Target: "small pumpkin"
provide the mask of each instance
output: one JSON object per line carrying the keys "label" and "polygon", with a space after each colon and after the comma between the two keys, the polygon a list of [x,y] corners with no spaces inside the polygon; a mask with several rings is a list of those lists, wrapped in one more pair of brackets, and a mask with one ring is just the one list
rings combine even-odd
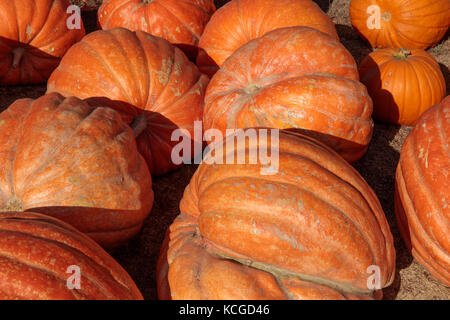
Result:
{"label": "small pumpkin", "polygon": [[411,0],[397,1],[375,0],[352,0],[350,3],[349,14],[353,28],[366,40],[375,48],[401,47],[426,49],[438,43],[446,33],[450,25],[450,1],[446,0]]}
{"label": "small pumpkin", "polygon": [[396,173],[395,211],[398,225],[402,236],[407,246],[411,251],[415,259],[429,270],[431,274],[445,285],[450,287],[450,191],[448,187],[448,182],[450,178],[450,154],[449,150],[450,132],[450,96],[448,96],[440,103],[427,110],[421,117],[403,145]]}
{"label": "small pumpkin", "polygon": [[144,160],[136,149],[135,134],[129,126],[123,122],[118,112],[104,107],[95,108],[74,97],[65,99],[56,92],[36,99],[19,99],[0,114],[0,211],[27,211],[40,212],[60,218],[88,235],[103,246],[108,248],[120,245],[138,233],[144,220],[151,210],[153,202],[152,180]]}
{"label": "small pumpkin", "polygon": [[[104,300],[143,300],[142,295],[130,276],[113,258],[91,239],[66,223],[47,215],[31,212],[0,212],[0,300]],[[79,276],[79,283],[74,279]]]}
{"label": "small pumpkin", "polygon": [[98,11],[98,19],[100,27],[105,30],[118,27],[123,27],[135,31],[140,30],[161,37],[178,46],[191,58],[195,59],[198,42],[208,21],[215,10],[214,1],[212,0],[104,0]]}
{"label": "small pumpkin", "polygon": [[352,56],[339,41],[317,30],[305,27],[288,27],[274,30],[257,39],[252,40],[232,54],[224,63],[221,68],[212,78],[206,92],[203,120],[205,130],[213,128],[220,130],[225,134],[227,129],[231,129],[262,126],[284,129],[290,128],[299,130],[318,139],[332,147],[348,161],[356,161],[364,154],[371,139],[373,127],[372,115],[372,102],[365,87],[360,83],[356,64]]}
{"label": "small pumpkin", "polygon": [[105,31],[100,30],[89,34],[69,50],[49,79],[46,93],[57,92],[65,96],[74,96],[88,100],[91,105],[106,105],[120,112],[123,119],[130,125],[138,119],[144,129],[137,139],[138,149],[146,160],[152,174],[160,175],[179,167],[171,159],[172,148],[179,142],[170,140],[174,130],[183,129],[189,132],[193,142],[202,143],[194,138],[194,122],[202,120],[204,94],[209,80],[207,76],[200,73],[197,67],[187,59],[183,52],[166,40],[141,31],[133,32],[123,28],[117,28]]}
{"label": "small pumpkin", "polygon": [[202,72],[212,76],[223,63],[232,53],[252,39],[258,38],[271,31],[279,28],[293,26],[304,26],[314,28],[327,34],[336,39],[339,39],[333,23],[330,19],[320,8],[317,4],[309,0],[232,0],[216,11],[207,25],[200,39],[199,45],[200,49],[197,59],[197,64]]}
{"label": "small pumpkin", "polygon": [[362,61],[359,67],[360,79],[366,86],[374,104],[374,118],[387,123],[406,125],[413,125],[424,111],[442,100],[446,92],[446,83],[437,61],[428,53],[420,49],[387,48],[373,51]]}
{"label": "small pumpkin", "polygon": [[[395,253],[392,236],[384,214],[376,195],[355,169],[329,148],[312,138],[284,130],[279,131],[279,139],[263,139],[260,131],[256,130],[256,138],[247,140],[246,144],[235,145],[236,134],[229,135],[212,149],[215,155],[222,154],[224,160],[237,154],[245,155],[246,164],[202,162],[186,188],[180,204],[180,214],[171,225],[157,267],[158,293],[160,299],[351,299],[372,299],[381,297],[381,291],[369,284],[368,267],[379,267],[379,288],[389,286],[395,274]],[[265,147],[278,151],[278,170],[271,175],[261,175],[261,169],[267,167],[261,158],[254,164],[249,164],[250,155],[259,153]]]}
{"label": "small pumpkin", "polygon": [[44,83],[59,63],[61,58],[70,47],[81,39],[85,33],[83,24],[80,17],[80,28],[68,30],[67,21],[70,16],[66,11],[70,4],[69,0],[9,0],[0,2],[0,84],[9,85]]}

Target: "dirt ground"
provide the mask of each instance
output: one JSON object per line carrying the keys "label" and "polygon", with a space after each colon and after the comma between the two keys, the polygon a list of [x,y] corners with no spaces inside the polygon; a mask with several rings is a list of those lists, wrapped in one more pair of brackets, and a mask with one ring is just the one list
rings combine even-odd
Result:
{"label": "dirt ground", "polygon": [[[404,246],[395,223],[394,212],[394,174],[403,142],[411,128],[407,127],[392,126],[376,123],[373,137],[366,155],[354,165],[377,194],[384,209],[394,237],[397,256],[396,278],[391,286],[383,290],[385,299],[450,299],[450,288],[446,288],[431,276],[423,267],[416,263]],[[154,178],[153,186],[155,193],[155,203],[152,211],[146,221],[140,234],[128,244],[111,253],[123,267],[129,272],[146,299],[156,299],[155,271],[157,259],[165,231],[179,212],[178,205],[185,187],[196,169],[195,165],[186,166],[162,177]],[[316,0],[318,4],[331,18],[336,25],[341,41],[353,55],[358,63],[370,52],[371,48],[358,37],[352,30],[348,14],[348,7],[350,0]],[[45,92],[45,85],[33,86],[0,87],[0,110],[4,109],[17,99],[26,97],[37,98]],[[448,69],[450,62],[450,41],[448,35],[441,43],[428,51],[438,60],[446,79],[448,95],[450,77]],[[83,13],[83,18],[88,32],[95,29],[95,11]],[[219,0],[215,2],[218,7],[229,1]]]}

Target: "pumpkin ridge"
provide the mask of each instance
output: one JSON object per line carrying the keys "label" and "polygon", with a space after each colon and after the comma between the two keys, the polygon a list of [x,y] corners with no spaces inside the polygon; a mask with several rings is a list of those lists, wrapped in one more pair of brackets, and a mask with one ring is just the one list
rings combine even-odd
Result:
{"label": "pumpkin ridge", "polygon": [[[18,261],[15,257],[6,255],[0,252],[0,258],[11,261],[14,264],[22,265],[32,270],[37,270],[35,271],[41,272],[47,275],[56,281],[62,283],[66,283],[66,279],[63,279],[56,274],[51,272],[50,271],[35,265],[22,261],[22,260]],[[76,290],[68,290],[72,296],[76,297]],[[84,297],[89,297],[88,293],[84,293],[82,288],[79,289],[82,293],[83,291],[82,295],[86,296]],[[4,292],[2,289],[2,285],[0,281],[0,292]],[[39,299],[46,299],[39,295]],[[15,297],[15,292],[14,295]]]}
{"label": "pumpkin ridge", "polygon": [[108,64],[106,62],[107,59],[104,59],[100,53],[96,50],[86,41],[83,41],[79,43],[83,45],[86,50],[90,51],[94,55],[96,56],[96,60],[100,62],[100,64],[104,66],[104,67],[108,73],[108,74],[113,75],[114,82],[118,85],[118,87],[124,96],[126,100],[130,103],[133,103],[133,101],[126,90],[123,81],[121,81],[117,75],[117,74],[113,68]]}
{"label": "pumpkin ridge", "polygon": [[[436,200],[430,187],[424,176],[423,172],[422,167],[419,162],[419,157],[415,157],[413,152],[417,150],[417,146],[415,136],[413,136],[411,140],[411,148],[407,149],[409,157],[407,158],[414,159],[412,163],[414,167],[414,176],[416,183],[420,183],[422,187],[422,193],[426,194],[426,198],[429,199],[429,203],[433,208],[433,214],[438,214],[441,219],[445,219],[445,216],[443,216],[442,211],[436,203]],[[436,244],[440,250],[444,250],[436,240],[434,236],[433,238],[426,229],[422,226],[421,222],[422,218],[418,215],[416,210],[414,209],[415,215],[410,215],[415,221],[414,225],[422,229],[422,234],[426,235],[428,238],[434,240],[426,243],[430,243],[434,247]],[[406,181],[404,181],[404,190],[409,196],[410,192],[406,185]],[[414,208],[414,200],[411,197],[411,207]],[[403,171],[401,175],[404,180]]]}
{"label": "pumpkin ridge", "polygon": [[[28,44],[32,45],[32,43],[41,33],[44,28],[44,27],[47,22],[53,7],[54,7],[55,3],[55,0],[53,0],[52,3],[49,8],[46,15],[45,19],[44,20],[43,19],[44,23],[41,27],[39,31],[35,33],[33,37],[28,41]],[[32,1],[33,5],[33,6],[35,6],[35,2],[36,1]],[[33,9],[33,11],[35,11],[35,7]]]}
{"label": "pumpkin ridge", "polygon": [[[66,280],[57,273],[49,270],[38,264],[34,264],[29,261],[24,261],[23,259],[19,260],[14,256],[12,256],[0,251],[0,256],[6,259],[25,266],[33,270],[37,270],[46,274],[50,276],[55,280],[59,282],[66,283]],[[97,283],[85,273],[83,273],[83,277],[90,282],[94,284]],[[39,237],[32,236],[30,237],[37,238],[40,240],[48,241],[47,239]],[[12,233],[19,233],[28,236],[30,236],[26,234],[19,231],[9,232]],[[106,289],[102,286],[97,284],[97,287],[103,289],[100,291],[104,291]],[[102,292],[105,296],[109,296],[106,292]],[[84,293],[85,296],[89,297],[89,293]],[[81,288],[77,290],[80,290],[81,292],[85,291]],[[73,294],[74,290],[69,291]],[[67,248],[72,250],[72,247]],[[0,234],[1,232],[4,230],[0,230]]]}
{"label": "pumpkin ridge", "polygon": [[[435,269],[434,265],[428,263],[426,258],[422,256],[427,249],[423,248],[418,252],[415,248],[417,245],[423,247],[420,241],[425,239],[425,243],[432,248],[432,252],[428,255],[439,261],[435,261],[438,265],[443,267],[446,266],[441,263],[445,261],[445,257],[440,253],[445,253],[445,249],[440,246],[439,242],[435,241],[426,241],[429,240],[434,240],[428,233],[426,229],[422,225],[416,210],[414,208],[414,203],[408,192],[403,172],[402,166],[399,165],[399,173],[397,181],[399,189],[399,196],[401,200],[400,204],[403,208],[405,217],[407,221],[407,224],[403,226],[410,235],[409,239],[410,243],[413,247],[412,250],[416,252],[419,256],[419,260],[425,265],[431,265]],[[413,214],[406,214],[406,207],[410,207],[413,208]],[[417,233],[415,228],[419,228],[421,234]],[[441,270],[436,273],[441,275]]]}
{"label": "pumpkin ridge", "polygon": [[[89,258],[97,265],[101,267],[111,275],[113,279],[122,285],[126,290],[130,289],[121,281],[122,275],[119,273],[113,273],[108,267],[109,261],[105,261],[102,259],[96,259],[95,251],[98,249],[96,244],[93,245],[88,242],[92,241],[90,237],[82,233],[71,234],[72,231],[78,231],[74,227],[57,219],[40,214],[43,217],[38,217],[38,215],[33,212],[31,216],[25,217],[13,215],[9,217],[0,217],[0,232],[5,232],[18,233],[48,242],[50,242],[60,247],[66,247]],[[62,238],[48,237],[45,238],[37,233],[33,233],[29,230],[25,232],[12,228],[1,222],[5,221],[12,220],[32,225],[39,225],[43,232],[48,229],[55,228]],[[86,244],[83,246],[74,246],[78,243],[76,241]],[[75,237],[75,241],[71,242],[70,243],[71,237]]]}
{"label": "pumpkin ridge", "polygon": [[209,253],[218,257],[219,258],[233,261],[245,266],[259,270],[264,271],[270,274],[276,278],[280,280],[292,278],[297,279],[315,284],[323,285],[341,292],[352,294],[372,295],[374,291],[369,289],[365,290],[357,287],[340,282],[331,280],[317,276],[313,276],[306,274],[297,273],[266,263],[254,261],[247,261],[244,259],[233,257],[219,250],[213,252],[207,249],[206,249]]}
{"label": "pumpkin ridge", "polygon": [[[177,14],[172,12],[168,7],[163,5],[159,2],[155,2],[157,3],[163,8],[164,8],[166,12],[167,12],[172,16],[178,21],[180,22],[182,27],[186,29],[195,39],[194,42],[197,44],[200,38],[200,35],[199,35],[190,28],[188,24],[187,24],[183,21],[180,18]],[[195,7],[197,7],[196,5]]]}

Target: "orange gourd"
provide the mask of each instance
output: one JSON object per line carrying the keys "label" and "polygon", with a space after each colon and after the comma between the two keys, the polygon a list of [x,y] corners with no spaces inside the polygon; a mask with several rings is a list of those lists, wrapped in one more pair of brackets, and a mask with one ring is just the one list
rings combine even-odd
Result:
{"label": "orange gourd", "polygon": [[438,43],[446,33],[450,25],[450,1],[446,0],[407,0],[403,1],[381,0],[351,0],[349,12],[352,25],[357,32],[375,48],[399,47],[416,48],[425,49]]}
{"label": "orange gourd", "polygon": [[90,104],[108,105],[120,112],[123,119],[129,124],[139,120],[143,125],[143,131],[137,139],[138,149],[146,160],[152,174],[161,175],[180,166],[171,161],[172,148],[179,141],[171,141],[172,132],[177,129],[185,129],[194,140],[194,122],[202,119],[204,94],[209,81],[208,77],[200,73],[197,67],[187,59],[183,52],[166,40],[141,31],[133,32],[123,28],[117,28],[105,31],[97,31],[88,35],[69,50],[48,81],[47,92],[58,92],[65,96],[76,96],[82,99],[89,99]]}
{"label": "orange gourd", "polygon": [[[199,167],[186,188],[180,204],[181,213],[171,225],[162,248],[157,270],[158,295],[160,299],[363,299],[380,298],[381,292],[369,284],[370,267],[378,266],[379,288],[389,286],[393,279],[395,268],[395,254],[392,236],[381,206],[375,194],[355,169],[330,149],[312,138],[291,132],[281,130],[278,139],[261,140],[262,134],[257,130],[257,139],[248,139],[246,144],[235,145],[236,134],[230,135],[212,148],[218,160],[237,154],[245,155],[245,164],[224,163],[219,165],[204,161]],[[249,164],[250,155],[267,146],[278,152],[278,169],[271,175],[261,175],[261,169],[265,166],[260,158],[256,164]]]}
{"label": "orange gourd", "polygon": [[[143,300],[142,295],[129,275],[113,258],[91,239],[66,223],[47,215],[31,212],[0,212],[0,300],[130,300]],[[79,283],[75,278],[79,276]]]}
{"label": "orange gourd", "polygon": [[212,76],[223,63],[232,53],[252,39],[258,38],[271,31],[282,27],[299,26],[304,26],[314,28],[327,34],[336,39],[339,39],[333,23],[329,17],[323,12],[317,4],[310,0],[232,0],[216,11],[207,25],[200,39],[199,45],[200,49],[197,59],[197,64],[202,72]]}
{"label": "orange gourd", "polygon": [[123,27],[135,31],[140,30],[161,37],[178,46],[191,58],[195,59],[198,42],[208,21],[215,10],[214,1],[212,0],[104,0],[98,11],[98,19],[100,27],[105,30],[118,27]]}
{"label": "orange gourd", "polygon": [[205,97],[205,105],[203,123],[205,130],[212,128],[220,130],[225,134],[227,129],[261,126],[285,129],[292,128],[314,137],[332,147],[348,161],[356,161],[364,154],[371,139],[373,127],[372,115],[372,101],[363,85],[358,81],[359,77],[356,63],[351,55],[340,42],[317,30],[304,27],[288,27],[272,31],[260,38],[251,41],[239,49],[228,58],[209,83]]}
{"label": "orange gourd", "polygon": [[384,122],[405,125],[413,125],[425,110],[442,100],[446,91],[446,83],[437,61],[428,53],[420,49],[405,49],[387,48],[374,51],[361,62],[359,69],[361,81],[365,84],[374,104],[374,118]]}
{"label": "orange gourd", "polygon": [[95,108],[76,98],[72,97],[65,99],[59,94],[53,93],[41,97],[35,100],[25,99],[18,100],[0,114],[0,211],[26,211],[41,212],[61,219],[87,234],[104,247],[115,247],[125,242],[138,233],[144,220],[151,210],[153,202],[152,180],[144,160],[137,150],[134,131],[121,118],[118,112],[111,109],[99,106]]}
{"label": "orange gourd", "polygon": [[448,184],[450,173],[450,154],[449,150],[450,132],[450,95],[439,104],[427,110],[420,118],[403,145],[396,173],[395,211],[398,225],[402,236],[408,248],[412,253],[415,259],[429,270],[431,274],[445,285],[450,287],[450,195]]}
{"label": "orange gourd", "polygon": [[44,83],[59,63],[61,58],[70,47],[81,39],[85,33],[81,16],[79,20],[79,29],[68,29],[67,20],[74,14],[66,12],[71,3],[67,0],[9,0],[0,2],[0,84],[11,85]]}

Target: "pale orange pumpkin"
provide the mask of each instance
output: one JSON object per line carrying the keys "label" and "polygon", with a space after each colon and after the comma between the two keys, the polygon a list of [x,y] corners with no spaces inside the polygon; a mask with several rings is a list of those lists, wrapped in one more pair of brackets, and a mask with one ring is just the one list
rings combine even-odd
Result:
{"label": "pale orange pumpkin", "polygon": [[[330,149],[312,138],[295,133],[281,130],[278,141],[270,135],[268,141],[262,138],[262,133],[257,130],[255,139],[248,139],[246,144],[235,145],[236,134],[227,136],[224,141],[216,144],[207,158],[223,159],[224,163],[220,165],[205,161],[199,167],[186,188],[180,204],[181,213],[171,225],[162,249],[157,270],[159,299],[363,299],[380,298],[382,292],[369,284],[370,267],[378,266],[379,288],[387,287],[392,282],[395,271],[395,253],[392,236],[381,206],[375,194],[355,169]],[[278,151],[278,170],[271,175],[261,175],[261,169],[266,166],[260,157],[255,164],[249,164],[250,154],[257,154],[264,147],[273,148]],[[245,155],[246,162],[242,164],[231,164],[224,160],[235,154]]]}
{"label": "pale orange pumpkin", "polygon": [[61,58],[70,47],[81,39],[85,33],[83,23],[80,17],[80,29],[68,29],[67,22],[71,14],[66,12],[71,3],[67,0],[9,0],[0,2],[0,84],[12,85],[21,84],[33,84],[46,82],[51,73],[58,65]]}
{"label": "pale orange pumpkin", "polygon": [[449,150],[450,132],[450,95],[439,104],[427,110],[420,118],[403,145],[396,173],[396,186],[395,209],[398,227],[407,246],[412,252],[415,259],[429,270],[431,274],[445,285],[450,287],[450,191],[448,184],[450,177],[450,154]]}
{"label": "pale orange pumpkin", "polygon": [[349,11],[351,22],[355,30],[375,48],[399,47],[414,48],[418,48],[425,49],[439,42],[445,34],[450,25],[450,0],[406,0],[402,1],[386,0],[351,0]]}
{"label": "pale orange pumpkin", "polygon": [[65,99],[56,92],[36,99],[19,99],[0,114],[0,211],[27,211],[40,212],[60,218],[88,235],[105,247],[115,247],[127,241],[138,233],[153,204],[152,180],[144,159],[137,151],[134,132],[121,118],[118,112],[111,109],[99,106],[95,108],[74,97]]}
{"label": "pale orange pumpkin", "polygon": [[387,48],[376,50],[371,53],[361,62],[359,69],[361,82],[365,84],[374,104],[374,118],[384,122],[405,125],[413,125],[424,111],[442,100],[446,92],[446,83],[437,61],[428,53],[420,49],[405,49]]}
{"label": "pale orange pumpkin", "polygon": [[207,76],[200,73],[197,67],[187,59],[183,52],[166,40],[141,31],[133,32],[123,28],[117,28],[105,31],[97,31],[89,34],[69,50],[49,79],[46,92],[58,92],[65,96],[76,96],[82,99],[90,98],[89,103],[93,105],[107,105],[119,111],[123,119],[129,124],[138,121],[143,124],[143,130],[137,139],[138,149],[146,160],[152,174],[161,175],[180,166],[171,160],[172,148],[179,142],[170,140],[175,129],[185,129],[194,142],[194,122],[202,120],[204,94],[209,80]]}
{"label": "pale orange pumpkin", "polygon": [[356,161],[365,153],[372,136],[373,122],[371,118],[372,110],[372,102],[365,87],[360,83],[356,64],[352,56],[339,41],[317,30],[304,27],[288,27],[274,30],[260,38],[252,40],[232,54],[212,78],[206,91],[203,123],[205,130],[212,128],[220,130],[225,134],[227,129],[243,128],[257,126],[263,126],[284,129],[292,128],[314,137],[332,147],[348,161]]}
{"label": "pale orange pumpkin", "polygon": [[212,76],[229,56],[240,47],[253,39],[260,37],[273,30],[284,27],[295,26],[304,26],[314,28],[327,34],[336,39],[339,39],[333,23],[329,17],[323,12],[317,4],[310,0],[232,0],[216,11],[207,25],[200,39],[199,46],[200,50],[197,59],[197,64],[202,72]]}
{"label": "pale orange pumpkin", "polygon": [[[0,300],[116,300],[143,300],[142,295],[130,276],[113,258],[91,239],[74,228],[58,219],[42,214],[31,212],[0,212]],[[75,280],[79,275],[79,283]]]}

